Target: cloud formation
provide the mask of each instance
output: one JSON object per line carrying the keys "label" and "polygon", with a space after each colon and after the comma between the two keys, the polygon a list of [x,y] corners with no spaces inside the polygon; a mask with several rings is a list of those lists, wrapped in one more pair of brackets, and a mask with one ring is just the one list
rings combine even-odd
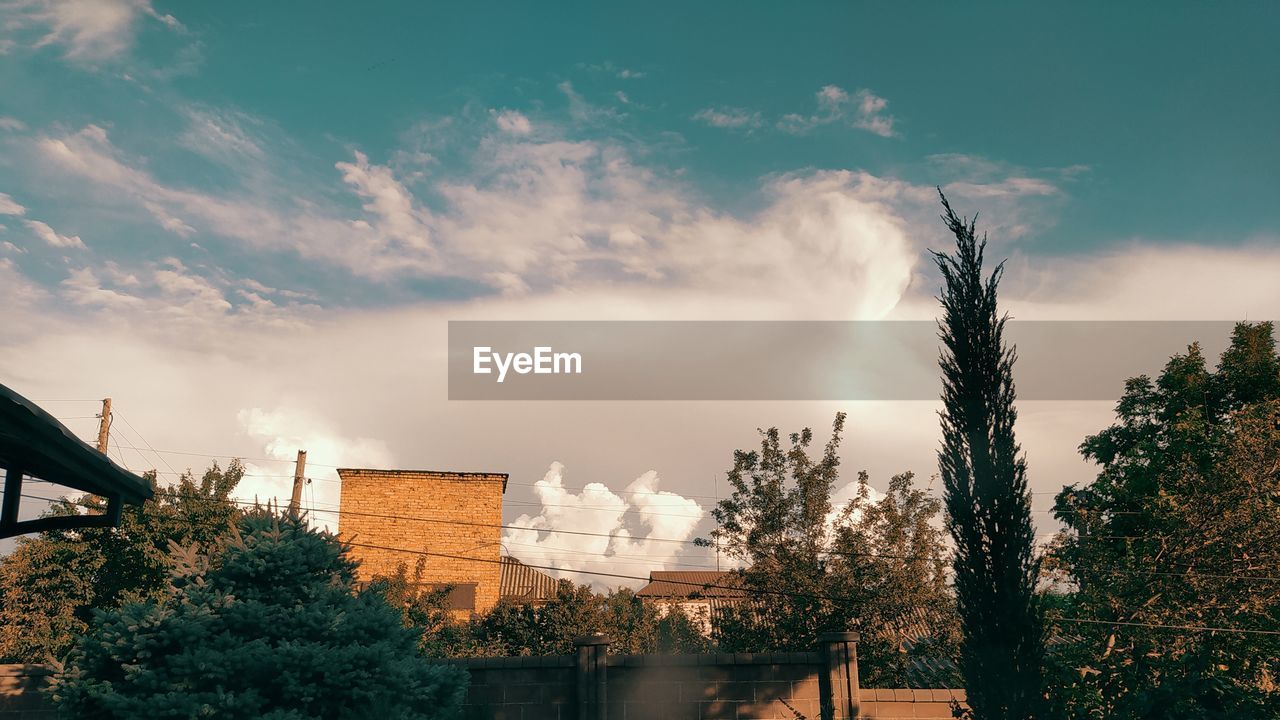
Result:
{"label": "cloud formation", "polygon": [[[503,542],[505,551],[527,562],[560,568],[644,576],[654,567],[675,567],[685,555],[697,556],[685,542],[691,540],[706,511],[695,501],[659,488],[660,480],[656,471],[646,472],[617,493],[602,483],[589,483],[576,493],[564,485],[564,465],[555,461],[533,488],[540,508],[536,514],[522,514],[508,524],[521,528],[503,530]],[[552,571],[554,575],[580,582],[592,581],[601,586],[628,585],[636,588],[641,582],[584,576],[578,573]],[[582,536],[552,531],[570,530],[594,534]]]}
{"label": "cloud formation", "polygon": [[802,134],[821,126],[836,124],[845,124],[884,137],[895,137],[895,118],[887,113],[888,101],[867,89],[861,89],[852,94],[835,85],[826,85],[815,93],[817,112],[807,115],[792,113],[783,116],[776,125],[781,129],[794,134]]}
{"label": "cloud formation", "polygon": [[733,107],[707,107],[694,114],[693,119],[701,121],[712,127],[728,129],[740,129],[751,130],[759,127],[764,123],[760,113]]}
{"label": "cloud formation", "polygon": [[51,247],[60,248],[84,249],[85,245],[79,236],[70,236],[59,233],[46,223],[33,219],[23,220],[23,224],[37,237]]}
{"label": "cloud formation", "polygon": [[182,30],[182,24],[171,15],[156,11],[149,0],[6,0],[0,6],[8,16],[1,28],[13,33],[35,33],[32,47],[59,46],[68,60],[86,63],[93,63],[119,57],[132,47],[140,24],[145,20],[151,20],[172,30]]}

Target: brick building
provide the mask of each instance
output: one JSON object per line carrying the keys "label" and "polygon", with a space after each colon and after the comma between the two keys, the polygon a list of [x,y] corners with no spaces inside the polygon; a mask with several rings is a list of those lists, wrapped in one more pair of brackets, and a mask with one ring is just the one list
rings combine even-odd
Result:
{"label": "brick building", "polygon": [[[341,538],[354,543],[351,553],[359,561],[358,580],[366,583],[375,575],[393,573],[402,562],[412,571],[418,558],[425,558],[421,582],[428,586],[454,585],[453,608],[463,615],[487,612],[500,600],[502,574],[501,549],[502,500],[509,475],[500,473],[339,468],[338,473],[342,483],[339,520]],[[364,545],[410,550],[430,554],[422,555],[368,547]]]}

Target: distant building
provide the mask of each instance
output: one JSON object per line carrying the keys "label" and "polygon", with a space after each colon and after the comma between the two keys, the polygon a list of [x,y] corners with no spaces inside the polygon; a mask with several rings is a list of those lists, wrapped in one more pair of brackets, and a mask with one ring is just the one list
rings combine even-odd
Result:
{"label": "distant building", "polygon": [[338,525],[342,539],[351,543],[351,555],[360,563],[356,578],[363,583],[378,575],[392,575],[401,563],[411,572],[419,559],[425,560],[421,582],[426,587],[454,586],[450,601],[458,616],[487,612],[495,606],[501,594],[501,544],[502,500],[508,477],[505,473],[339,468],[338,473],[342,483]]}
{"label": "distant building", "polygon": [[365,584],[377,575],[392,575],[402,563],[412,577],[417,561],[424,560],[419,585],[427,591],[452,586],[448,600],[456,618],[463,619],[488,612],[502,599],[539,605],[555,595],[556,580],[501,552],[502,500],[509,475],[501,473],[339,468],[338,473],[342,483],[338,525],[342,539],[351,543],[351,555],[358,561],[357,580]]}
{"label": "distant building", "polygon": [[741,604],[749,596],[740,586],[736,575],[731,572],[709,571],[652,571],[648,583],[635,594],[655,606],[662,615],[677,609],[702,627],[704,634],[710,635],[716,614],[725,607]]}
{"label": "distant building", "polygon": [[556,579],[524,564],[516,558],[509,556],[501,557],[500,600],[522,604],[541,605],[555,597],[558,583]]}

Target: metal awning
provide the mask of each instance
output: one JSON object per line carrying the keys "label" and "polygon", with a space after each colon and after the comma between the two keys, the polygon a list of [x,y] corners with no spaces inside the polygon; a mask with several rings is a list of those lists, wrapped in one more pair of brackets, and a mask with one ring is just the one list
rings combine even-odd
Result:
{"label": "metal awning", "polygon": [[[0,538],[55,529],[71,529],[87,527],[115,527],[118,523],[123,503],[139,504],[153,496],[153,488],[147,480],[123,469],[77,437],[56,419],[33,403],[4,385],[0,385],[0,467],[5,470],[4,498],[0,514]],[[24,476],[36,478],[107,498],[107,510],[104,514],[54,516],[18,521]]]}

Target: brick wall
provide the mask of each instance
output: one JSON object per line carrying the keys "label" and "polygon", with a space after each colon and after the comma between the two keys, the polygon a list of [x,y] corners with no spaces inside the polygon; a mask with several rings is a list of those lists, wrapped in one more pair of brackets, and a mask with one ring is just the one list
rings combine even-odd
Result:
{"label": "brick wall", "polygon": [[[341,480],[339,527],[342,538],[358,543],[465,557],[475,560],[426,556],[424,583],[475,583],[476,612],[484,613],[496,605],[499,595],[502,498],[507,478],[506,474],[362,469],[338,469]],[[398,563],[404,563],[411,569],[421,556],[353,546],[352,555],[361,563],[357,579],[367,582],[373,575],[392,573]],[[476,523],[470,525],[449,522]]]}
{"label": "brick wall", "polygon": [[0,664],[0,720],[53,720],[58,717],[51,701],[41,690],[49,684],[50,670],[41,665]]}

